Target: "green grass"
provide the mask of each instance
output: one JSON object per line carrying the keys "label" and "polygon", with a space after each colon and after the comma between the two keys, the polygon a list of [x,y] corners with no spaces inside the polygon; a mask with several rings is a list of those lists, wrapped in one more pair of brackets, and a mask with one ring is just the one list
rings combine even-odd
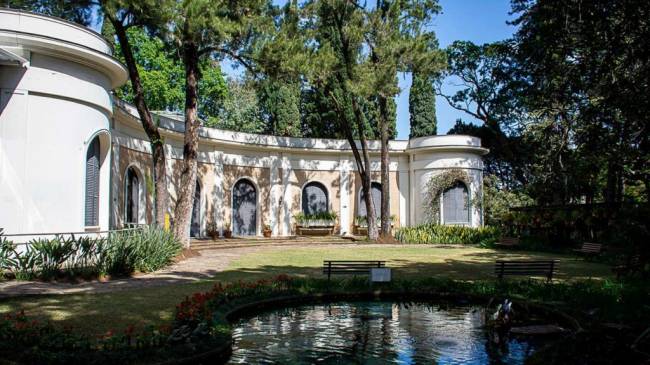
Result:
{"label": "green grass", "polygon": [[[493,277],[493,262],[498,258],[525,259],[561,258],[559,280],[593,278],[600,279],[612,276],[608,266],[553,254],[515,251],[501,251],[468,247],[393,246],[379,247],[320,247],[309,248],[284,248],[255,252],[233,261],[226,271],[218,273],[213,279],[223,281],[250,280],[282,273],[298,276],[321,276],[322,260],[327,259],[379,259],[388,261],[388,266],[394,268],[394,277],[446,277],[465,280],[475,280]],[[161,324],[171,320],[176,306],[184,297],[210,288],[215,282],[206,280],[194,283],[119,291],[113,293],[57,295],[15,298],[0,301],[0,313],[15,312],[25,308],[27,315],[49,320],[62,325],[69,325],[88,334],[100,334],[112,330],[123,330],[127,325]]]}

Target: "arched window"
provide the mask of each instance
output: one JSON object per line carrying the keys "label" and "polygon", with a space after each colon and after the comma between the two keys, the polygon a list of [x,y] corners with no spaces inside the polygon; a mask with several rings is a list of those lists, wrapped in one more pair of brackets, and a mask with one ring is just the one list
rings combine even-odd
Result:
{"label": "arched window", "polygon": [[458,180],[454,185],[443,192],[443,219],[445,224],[469,224],[469,196],[467,186]]}
{"label": "arched window", "polygon": [[302,194],[302,210],[304,214],[315,214],[329,211],[329,203],[327,190],[324,185],[318,182],[310,182],[303,187]]}
{"label": "arched window", "polygon": [[139,223],[140,185],[139,177],[134,167],[129,167],[127,170],[125,180],[125,219],[126,223]]}
{"label": "arched window", "polygon": [[233,187],[232,196],[232,212],[233,234],[239,236],[249,236],[257,234],[257,191],[255,186],[250,180],[244,179],[239,179]]}
{"label": "arched window", "polygon": [[89,145],[87,150],[86,159],[85,193],[85,226],[99,226],[99,193],[100,171],[100,145],[99,138],[95,137]]}
{"label": "arched window", "polygon": [[200,237],[200,211],[201,203],[200,205],[201,197],[201,187],[197,179],[193,198],[193,202],[191,218],[190,235],[192,237]]}
{"label": "arched window", "polygon": [[[381,209],[381,201],[382,185],[377,182],[371,182],[371,193],[375,215],[375,218],[379,216]],[[366,216],[367,214],[366,208],[365,197],[362,189],[360,195],[359,201],[358,216]]]}

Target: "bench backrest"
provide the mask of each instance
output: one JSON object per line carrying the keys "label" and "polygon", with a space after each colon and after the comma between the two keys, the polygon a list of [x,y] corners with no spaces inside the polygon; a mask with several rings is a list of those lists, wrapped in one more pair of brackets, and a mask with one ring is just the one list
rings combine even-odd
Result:
{"label": "bench backrest", "polygon": [[602,244],[592,243],[585,242],[582,246],[581,251],[586,252],[590,252],[599,253],[602,249]]}
{"label": "bench backrest", "polygon": [[495,265],[495,273],[498,277],[520,275],[534,276],[539,275],[545,276],[551,281],[553,276],[557,271],[558,269],[559,260],[522,260],[518,261],[514,260],[510,261],[500,260],[496,260]]}
{"label": "bench backrest", "polygon": [[365,260],[325,260],[323,264],[323,273],[328,274],[348,274],[365,273],[369,273],[371,268],[381,268],[385,267],[385,261],[371,260],[373,261]]}
{"label": "bench backrest", "polygon": [[514,245],[519,244],[519,238],[513,237],[502,237],[499,239],[499,243],[506,244]]}

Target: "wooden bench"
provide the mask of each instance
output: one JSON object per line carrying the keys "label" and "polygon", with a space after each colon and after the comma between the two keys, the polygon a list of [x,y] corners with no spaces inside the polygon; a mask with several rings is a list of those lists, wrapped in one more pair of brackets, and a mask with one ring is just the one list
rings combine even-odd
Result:
{"label": "wooden bench", "polygon": [[584,242],[581,248],[572,250],[576,253],[590,256],[594,255],[593,256],[599,255],[602,251],[602,244]]}
{"label": "wooden bench", "polygon": [[514,247],[519,246],[520,242],[519,238],[513,237],[503,237],[496,243],[495,244],[496,246],[505,247]]}
{"label": "wooden bench", "polygon": [[641,270],[643,266],[641,262],[641,255],[632,255],[627,257],[625,261],[613,267],[612,266],[612,271],[616,274],[618,279],[629,274],[633,274]]}
{"label": "wooden bench", "polygon": [[328,282],[333,274],[346,274],[350,275],[365,274],[369,274],[372,268],[385,268],[385,261],[378,261],[374,260],[370,261],[358,260],[324,260],[323,269],[323,274],[327,274]]}
{"label": "wooden bench", "polygon": [[549,282],[553,280],[553,275],[557,273],[559,260],[554,259],[552,260],[528,260],[514,261],[496,260],[495,265],[495,274],[499,279],[503,279],[504,276],[545,276]]}

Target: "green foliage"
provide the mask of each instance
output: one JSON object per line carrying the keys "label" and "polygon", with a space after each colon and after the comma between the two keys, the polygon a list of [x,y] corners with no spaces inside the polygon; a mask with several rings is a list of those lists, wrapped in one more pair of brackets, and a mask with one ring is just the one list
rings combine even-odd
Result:
{"label": "green foliage", "polygon": [[24,245],[18,246],[3,237],[0,242],[0,268],[4,274],[13,273],[18,280],[29,280],[37,278],[47,280],[63,277],[79,277],[90,278],[101,274],[117,276],[130,275],[135,271],[146,272],[154,271],[167,266],[180,251],[181,246],[171,233],[158,228],[149,227],[145,228],[111,232],[107,238],[76,237],[72,235],[68,237],[58,235],[51,239],[35,239]]}
{"label": "green foliage", "polygon": [[4,275],[4,273],[9,271],[11,268],[16,266],[16,262],[14,256],[14,244],[5,237],[3,237],[4,230],[0,228],[0,280]]}
{"label": "green foliage", "polygon": [[310,221],[316,220],[325,221],[333,221],[337,219],[337,215],[336,212],[319,212],[311,214],[306,214],[302,212],[295,215],[294,218],[297,223],[301,224],[306,223]]}
{"label": "green foliage", "polygon": [[485,175],[483,182],[483,202],[485,225],[502,226],[507,221],[510,214],[510,208],[528,206],[534,204],[534,200],[529,196],[518,190],[511,190],[504,186],[496,175]]}
{"label": "green foliage", "polygon": [[464,226],[457,226],[433,224],[423,224],[416,226],[398,228],[395,234],[395,238],[402,243],[415,244],[469,244],[474,245],[489,246],[495,243],[501,236],[500,228],[488,226],[475,228]]}
{"label": "green foliage", "polygon": [[168,265],[181,250],[181,246],[177,239],[169,232],[162,229],[149,227],[141,229],[120,231],[111,233],[100,251],[100,256],[99,260],[102,273],[117,276],[129,275],[135,271],[146,272],[155,271]]}
{"label": "green foliage", "polygon": [[554,206],[532,206],[514,210],[503,216],[500,221],[505,229],[522,236],[535,236],[537,241],[546,242],[550,248],[560,248],[567,249],[583,242],[594,242],[618,247],[627,251],[639,253],[647,252],[650,235],[647,219],[650,209],[647,205],[627,204],[619,205],[596,204],[592,205]]}
{"label": "green foliage", "polygon": [[[440,215],[440,200],[441,196],[445,190],[452,187],[455,183],[460,182],[464,183],[468,189],[471,185],[471,181],[468,172],[462,169],[455,168],[445,170],[431,177],[425,187],[425,197],[422,201],[424,212],[428,222],[437,223],[441,222]],[[469,197],[468,206],[480,206],[481,200],[478,192],[474,192],[474,197]]]}
{"label": "green foliage", "polygon": [[433,86],[433,79],[413,72],[412,79],[412,84],[410,89],[409,98],[410,128],[410,133],[409,138],[414,138],[419,137],[437,135],[437,124],[435,102],[435,92]]}
{"label": "green foliage", "polygon": [[265,127],[261,118],[261,112],[256,91],[251,83],[239,80],[228,79],[228,93],[223,103],[221,111],[217,117],[210,117],[206,122],[207,126],[240,132],[259,133],[263,132]]}
{"label": "green foliage", "polygon": [[29,244],[30,249],[33,249],[37,256],[40,269],[40,277],[46,280],[54,278],[57,274],[64,263],[69,260],[74,253],[76,247],[73,235],[68,238],[58,235],[52,239],[41,238],[30,241]]}
{"label": "green foliage", "polygon": [[[138,68],[147,106],[152,110],[173,111],[183,111],[185,98],[185,71],[178,55],[172,50],[158,37],[150,36],[143,27],[132,27],[127,30],[127,34]],[[218,63],[210,60],[205,60],[200,64],[202,77],[199,83],[199,116],[205,119],[217,116],[220,111],[220,104],[227,94],[227,86]],[[131,103],[135,100],[130,82],[115,91],[119,98]],[[117,42],[115,54],[124,62],[121,47]]]}
{"label": "green foliage", "polygon": [[299,83],[273,79],[269,79],[262,82],[259,93],[260,100],[260,104],[267,118],[267,132],[273,135],[293,137],[302,137],[300,121],[300,111],[299,109],[301,92]]}

